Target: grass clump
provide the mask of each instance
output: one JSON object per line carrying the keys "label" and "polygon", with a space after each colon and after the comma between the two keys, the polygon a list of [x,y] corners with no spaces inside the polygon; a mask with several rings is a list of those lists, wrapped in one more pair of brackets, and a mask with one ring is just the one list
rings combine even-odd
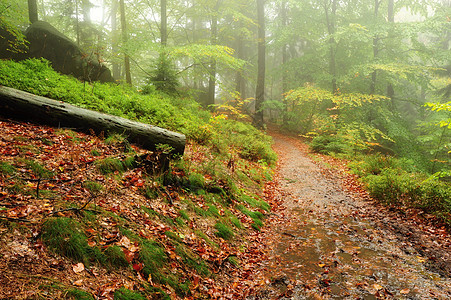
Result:
{"label": "grass clump", "polygon": [[80,261],[89,266],[90,261],[103,261],[103,255],[98,248],[93,248],[89,247],[86,236],[82,230],[81,224],[70,218],[62,217],[60,218],[53,218],[49,219],[43,224],[42,231],[42,240],[51,250],[59,254],[73,259],[76,261]]}
{"label": "grass clump", "polygon": [[114,292],[114,300],[145,300],[148,299],[141,294],[141,293],[129,290],[123,287]]}
{"label": "grass clump", "polygon": [[96,161],[96,166],[99,172],[100,172],[105,175],[113,173],[117,171],[119,172],[123,172],[125,170],[124,167],[123,163],[118,159],[112,158],[104,158],[106,159]]}
{"label": "grass clump", "polygon": [[83,183],[83,187],[87,189],[91,194],[95,195],[101,192],[104,188],[102,184],[92,181],[84,181]]}
{"label": "grass clump", "polygon": [[15,174],[17,170],[14,166],[7,162],[0,162],[0,172],[1,174],[10,175]]}
{"label": "grass clump", "polygon": [[109,246],[104,252],[106,259],[106,263],[111,267],[127,267],[130,265],[126,258],[124,253],[120,247],[116,245],[112,245],[114,246]]}
{"label": "grass clump", "polygon": [[262,200],[258,200],[252,197],[245,195],[244,194],[241,198],[241,200],[245,202],[250,205],[250,206],[255,208],[259,208],[265,211],[267,211],[269,212],[271,208],[269,204],[266,202]]}
{"label": "grass clump", "polygon": [[82,290],[76,289],[71,289],[67,291],[66,294],[65,298],[67,299],[80,300],[94,300],[94,297],[89,293]]}
{"label": "grass clump", "polygon": [[218,222],[215,224],[215,228],[217,231],[215,234],[219,237],[223,238],[223,239],[227,240],[231,239],[234,235],[234,234],[231,228],[225,224],[220,222]]}
{"label": "grass clump", "polygon": [[199,274],[205,276],[209,276],[211,273],[206,263],[200,257],[196,257],[196,255],[189,249],[188,249],[183,245],[179,243],[176,243],[175,247],[175,251],[182,259],[185,264],[189,267],[195,270]]}
{"label": "grass clump", "polygon": [[151,276],[152,280],[159,283],[165,283],[166,281],[162,268],[168,262],[168,258],[163,247],[158,243],[154,241],[144,241],[139,255],[140,260],[143,262],[144,266],[143,272],[146,277]]}

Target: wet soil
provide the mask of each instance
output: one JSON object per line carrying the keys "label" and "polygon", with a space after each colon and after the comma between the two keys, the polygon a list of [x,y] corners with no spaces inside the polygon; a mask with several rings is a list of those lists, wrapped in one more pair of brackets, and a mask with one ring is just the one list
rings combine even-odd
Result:
{"label": "wet soil", "polygon": [[349,188],[349,179],[338,171],[325,168],[313,161],[307,147],[296,139],[274,133],[275,147],[280,159],[277,178],[279,188],[277,193],[282,203],[281,209],[275,212],[268,222],[267,230],[263,234],[269,249],[269,259],[264,262],[262,270],[266,277],[267,284],[252,298],[257,299],[451,299],[451,242],[446,228],[428,224],[427,218],[419,217],[418,212],[382,206],[360,191],[356,192]]}

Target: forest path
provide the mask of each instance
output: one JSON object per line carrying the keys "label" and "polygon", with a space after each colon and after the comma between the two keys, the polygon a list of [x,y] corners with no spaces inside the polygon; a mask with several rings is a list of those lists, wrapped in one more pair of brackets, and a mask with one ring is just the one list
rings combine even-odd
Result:
{"label": "forest path", "polygon": [[279,156],[279,164],[276,180],[278,184],[278,196],[282,204],[269,220],[263,235],[269,247],[269,258],[262,268],[266,274],[268,284],[256,295],[256,299],[451,299],[450,255],[451,251],[449,235],[444,228],[440,229],[421,224],[405,215],[401,217],[396,213],[375,203],[367,197],[361,197],[361,192],[353,193],[343,185],[343,179],[334,172],[321,167],[309,158],[307,146],[292,138],[272,133],[275,143],[275,149]]}

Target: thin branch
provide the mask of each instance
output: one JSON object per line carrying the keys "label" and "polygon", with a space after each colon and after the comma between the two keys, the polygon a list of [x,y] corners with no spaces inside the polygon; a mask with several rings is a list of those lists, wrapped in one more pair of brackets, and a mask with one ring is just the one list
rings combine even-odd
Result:
{"label": "thin branch", "polygon": [[31,222],[31,221],[26,219],[20,218],[14,218],[2,216],[0,216],[0,219],[5,219],[10,221],[21,222]]}

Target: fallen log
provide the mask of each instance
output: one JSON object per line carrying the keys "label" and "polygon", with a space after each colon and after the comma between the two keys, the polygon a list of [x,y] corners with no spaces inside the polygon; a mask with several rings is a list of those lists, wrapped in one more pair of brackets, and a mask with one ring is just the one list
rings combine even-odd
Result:
{"label": "fallen log", "polygon": [[84,131],[94,130],[98,134],[102,132],[107,134],[116,133],[125,135],[128,141],[139,145],[146,149],[155,150],[158,144],[166,144],[174,148],[172,154],[178,154],[182,155],[184,152],[186,139],[185,135],[150,125],[78,107],[62,102],[35,95],[8,87],[0,86],[0,114],[5,117],[23,120],[59,127],[64,127]]}

